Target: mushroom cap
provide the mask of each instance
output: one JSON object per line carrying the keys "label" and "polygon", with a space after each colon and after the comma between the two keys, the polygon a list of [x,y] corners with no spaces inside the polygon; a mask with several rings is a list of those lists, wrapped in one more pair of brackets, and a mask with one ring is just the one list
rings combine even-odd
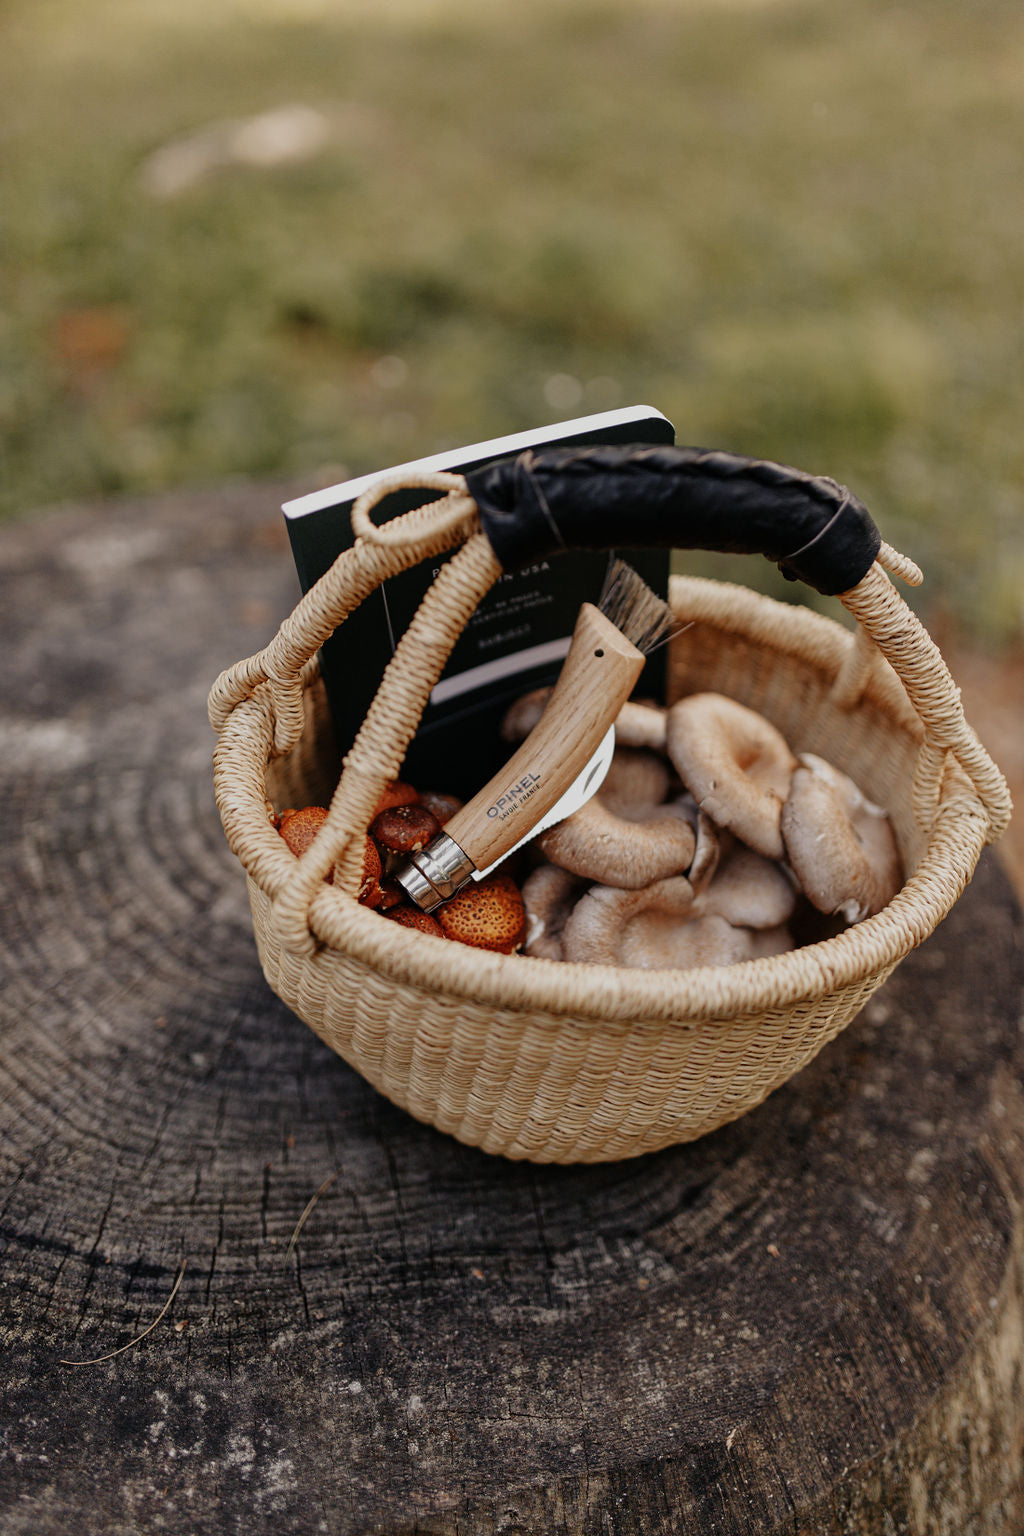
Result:
{"label": "mushroom cap", "polygon": [[660,918],[667,918],[673,926],[682,926],[693,909],[693,888],[684,876],[674,876],[637,890],[597,885],[588,890],[577,902],[565,925],[563,939],[565,959],[569,961],[620,966],[637,963],[622,954],[630,928],[651,913],[644,929]]}
{"label": "mushroom cap", "polygon": [[763,930],[775,928],[787,922],[795,910],[796,894],[793,885],[780,866],[737,841],[720,864],[713,878],[700,897],[698,904],[702,915],[720,915],[734,926]]}
{"label": "mushroom cap", "polygon": [[360,904],[375,908],[379,906],[382,900],[381,886],[382,866],[379,850],[371,838],[367,834],[365,841],[362,878],[357,895],[357,900]]}
{"label": "mushroom cap", "polygon": [[374,809],[373,816],[375,817],[383,811],[395,806],[415,803],[419,798],[417,790],[405,781],[399,780],[388,781],[385,786]]}
{"label": "mushroom cap", "polygon": [[622,706],[615,720],[616,741],[626,747],[651,750],[664,753],[666,748],[667,712],[664,708],[651,702],[636,700],[627,700]]}
{"label": "mushroom cap", "polygon": [[789,951],[796,947],[793,937],[788,927],[784,924],[768,929],[750,931],[751,953],[750,958],[766,958]]}
{"label": "mushroom cap", "polygon": [[327,818],[327,808],[315,805],[301,808],[289,808],[280,813],[278,829],[280,834],[291,852],[297,856],[301,856],[311,844]]}
{"label": "mushroom cap", "polygon": [[507,954],[518,948],[524,937],[526,922],[525,910],[520,890],[509,875],[499,870],[478,881],[471,881],[436,910],[436,918],[447,937],[472,946]]}
{"label": "mushroom cap", "polygon": [[526,934],[522,952],[531,957],[561,960],[563,956],[562,934],[567,920],[586,883],[582,878],[554,864],[544,863],[532,870],[523,883],[521,892],[526,913]]}
{"label": "mushroom cap", "polygon": [[863,796],[854,784],[830,765],[828,775],[804,762],[796,769],[780,822],[788,861],[803,892],[820,912],[841,914],[851,924],[882,910],[897,893],[902,883],[902,865],[889,818]]}
{"label": "mushroom cap", "polygon": [[891,822],[885,809],[869,799],[852,779],[829,762],[812,754],[800,754],[799,762],[834,785],[854,827],[855,834],[873,866],[882,873],[882,884],[888,891],[884,906],[902,886],[903,867]]}
{"label": "mushroom cap", "polygon": [[553,690],[553,686],[544,686],[530,691],[516,699],[505,713],[500,724],[499,733],[503,740],[509,742],[518,742],[526,738],[537,724]]}
{"label": "mushroom cap", "polygon": [[378,910],[385,911],[407,900],[406,891],[394,880],[386,877],[381,879],[379,884],[380,896],[377,906]]}
{"label": "mushroom cap", "polygon": [[446,937],[444,930],[435,917],[408,902],[395,903],[381,914],[389,920],[395,922],[404,927],[423,932],[435,937]]}
{"label": "mushroom cap", "polygon": [[548,859],[564,869],[604,885],[637,890],[688,869],[696,848],[696,834],[683,807],[676,805],[650,807],[642,820],[627,819],[608,808],[596,795],[572,816],[539,835],[537,843]]}
{"label": "mushroom cap", "polygon": [[736,963],[777,951],[779,930],[771,930],[772,938],[732,925],[717,914],[698,914],[691,887],[686,877],[673,877],[637,891],[594,886],[580,898],[567,922],[563,937],[565,957],[568,961],[624,967],[683,970]]}
{"label": "mushroom cap", "polygon": [[798,758],[799,765],[807,768],[831,785],[837,792],[848,815],[853,816],[863,814],[871,818],[887,819],[887,814],[883,808],[867,798],[855,781],[827,760],[810,753],[799,753]]}
{"label": "mushroom cap", "polygon": [[624,747],[617,743],[610,765],[598,791],[599,799],[613,812],[628,819],[634,819],[638,810],[643,816],[649,808],[665,802],[671,782],[671,773],[666,758],[648,749]]}
{"label": "mushroom cap", "polygon": [[667,914],[649,911],[640,915],[627,926],[620,948],[623,964],[646,969],[685,969],[733,964],[754,957],[754,943],[749,930],[733,926],[718,915],[701,915],[682,922],[675,921]]}
{"label": "mushroom cap", "polygon": [[379,812],[370,823],[369,834],[378,846],[384,859],[386,873],[393,873],[395,864],[402,858],[425,847],[440,829],[437,818],[424,806],[416,802],[391,806]]}
{"label": "mushroom cap", "polygon": [[455,795],[442,791],[428,791],[420,792],[419,802],[435,816],[439,826],[443,826],[458,810],[462,809],[464,802]]}
{"label": "mushroom cap", "polygon": [[667,752],[685,786],[718,827],[727,828],[757,852],[768,858],[782,859],[783,845],[780,827],[781,812],[797,762],[781,733],[760,714],[719,693],[700,693],[679,700],[667,713]]}

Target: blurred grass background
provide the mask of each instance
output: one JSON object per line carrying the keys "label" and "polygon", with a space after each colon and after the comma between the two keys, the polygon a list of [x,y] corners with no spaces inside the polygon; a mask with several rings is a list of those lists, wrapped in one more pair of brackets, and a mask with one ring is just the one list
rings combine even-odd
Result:
{"label": "blurred grass background", "polygon": [[[674,420],[679,441],[767,456],[845,480],[870,506],[886,537],[925,565],[929,583],[920,602],[979,644],[1013,648],[1023,632],[1024,11],[1019,0],[845,0],[519,0],[515,7],[479,0],[90,0],[5,0],[0,11],[2,312],[0,316],[0,515],[23,515],[54,501],[269,476],[308,488],[469,441],[620,404],[650,402]],[[285,109],[304,146],[288,159],[245,146],[223,124]],[[770,567],[737,575],[775,590]]]}

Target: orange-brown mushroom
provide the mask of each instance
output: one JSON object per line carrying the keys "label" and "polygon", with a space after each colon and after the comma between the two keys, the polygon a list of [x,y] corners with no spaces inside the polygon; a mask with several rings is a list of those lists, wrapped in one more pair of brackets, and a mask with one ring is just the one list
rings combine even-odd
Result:
{"label": "orange-brown mushroom", "polygon": [[385,877],[379,882],[380,899],[376,906],[378,910],[385,911],[407,900],[406,892],[396,881]]}
{"label": "orange-brown mushroom", "polygon": [[278,831],[292,853],[299,857],[311,844],[327,818],[327,808],[315,805],[301,808],[288,808],[280,813]]}
{"label": "orange-brown mushroom", "polygon": [[413,786],[402,780],[394,780],[388,782],[385,786],[374,809],[373,817],[390,808],[401,805],[417,803],[419,797],[418,792]]}
{"label": "orange-brown mushroom", "polygon": [[379,850],[368,834],[365,838],[362,878],[357,894],[357,902],[375,909],[380,905],[382,897],[380,882],[382,873],[382,865]]}
{"label": "orange-brown mushroom", "polygon": [[440,829],[437,819],[426,807],[417,802],[399,804],[380,811],[370,823],[369,833],[381,851],[385,872],[389,874],[412,853],[420,851]]}
{"label": "orange-brown mushroom", "polygon": [[435,917],[408,902],[401,902],[388,907],[382,915],[389,920],[397,923],[401,926],[441,938],[446,937],[445,931]]}
{"label": "orange-brown mushroom", "polygon": [[463,801],[454,795],[443,791],[421,791],[419,798],[420,803],[435,816],[439,826],[443,826],[463,805]]}
{"label": "orange-brown mushroom", "polygon": [[499,870],[478,881],[471,881],[437,909],[435,915],[443,931],[449,938],[474,947],[510,954],[520,946],[524,938],[526,922],[525,911],[520,890],[509,875]]}

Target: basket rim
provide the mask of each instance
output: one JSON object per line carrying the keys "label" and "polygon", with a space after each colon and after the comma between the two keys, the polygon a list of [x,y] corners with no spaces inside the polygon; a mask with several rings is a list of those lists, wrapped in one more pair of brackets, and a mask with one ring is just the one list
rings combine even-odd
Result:
{"label": "basket rim", "polygon": [[[692,1022],[748,1016],[820,998],[885,973],[934,930],[968,884],[988,836],[985,805],[964,773],[951,773],[916,868],[886,909],[832,937],[785,953],[722,967],[649,971],[495,954],[403,929],[329,884],[319,888],[309,908],[309,942],[359,961],[374,971],[427,992],[502,1008],[615,1023],[644,1019]],[[772,645],[834,681],[850,642],[849,632],[835,620],[808,608],[795,608],[744,587],[698,577],[673,576],[670,596],[689,619],[717,624],[756,643],[763,642],[762,628],[774,621]],[[243,795],[233,794],[232,821],[245,820],[248,837],[232,841],[250,879],[272,902],[280,885],[277,874],[294,868],[294,861],[267,820],[262,781],[271,759],[269,701],[252,699],[249,707],[264,725],[261,733],[225,731],[224,749],[244,753]],[[867,678],[861,703],[884,711],[895,729],[920,742],[922,727],[897,675],[884,663]],[[257,735],[265,747],[263,763],[255,762]],[[777,630],[780,609],[787,617],[783,635]]]}
{"label": "basket rim", "polygon": [[328,885],[317,895],[310,912],[310,927],[321,948],[358,961],[379,974],[421,988],[435,998],[445,996],[510,1009],[614,1023],[642,1020],[685,1023],[734,1019],[817,1000],[887,972],[934,931],[969,883],[985,841],[984,809],[967,794],[946,802],[919,866],[884,910],[830,938],[778,955],[721,966],[678,970],[641,970],[491,953],[402,928]]}

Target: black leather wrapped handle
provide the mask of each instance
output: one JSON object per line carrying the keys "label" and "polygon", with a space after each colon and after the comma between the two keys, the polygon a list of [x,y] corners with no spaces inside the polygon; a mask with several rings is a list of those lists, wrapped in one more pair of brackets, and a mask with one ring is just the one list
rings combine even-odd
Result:
{"label": "black leather wrapped handle", "polygon": [[869,570],[881,546],[881,537],[864,505],[831,478],[810,475],[776,463],[693,447],[603,446],[525,452],[516,458],[487,465],[465,476],[469,490],[479,508],[485,533],[505,570],[515,570],[562,549],[671,547],[760,554],[776,563],[789,579],[800,579],[822,594],[835,595],[853,588]]}

